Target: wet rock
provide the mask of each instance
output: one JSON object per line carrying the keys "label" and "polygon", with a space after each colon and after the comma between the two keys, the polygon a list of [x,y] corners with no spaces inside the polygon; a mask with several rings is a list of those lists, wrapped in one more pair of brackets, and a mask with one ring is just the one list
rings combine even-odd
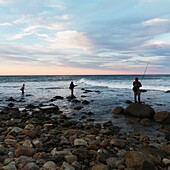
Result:
{"label": "wet rock", "polygon": [[65,98],[61,96],[55,96],[54,99],[64,100],[63,99]]}
{"label": "wet rock", "polygon": [[8,106],[10,107],[14,107],[15,104],[13,103],[9,103]]}
{"label": "wet rock", "polygon": [[161,111],[156,113],[155,112],[154,118],[155,122],[164,123],[169,124],[170,122],[170,112],[165,111]]}
{"label": "wet rock", "polygon": [[116,107],[112,109],[112,113],[116,114],[120,114],[124,112],[124,109],[121,107]]}
{"label": "wet rock", "polygon": [[145,89],[140,89],[140,92],[147,92],[147,90]]}
{"label": "wet rock", "polygon": [[78,106],[73,108],[76,110],[80,110],[84,107],[80,106]]}
{"label": "wet rock", "polygon": [[134,103],[132,101],[128,100],[124,102],[127,104],[129,104]]}
{"label": "wet rock", "polygon": [[154,124],[154,123],[151,119],[145,118],[141,120],[140,123],[144,126],[153,126]]}
{"label": "wet rock", "polygon": [[5,101],[11,101],[15,102],[16,100],[12,97],[11,97]]}
{"label": "wet rock", "polygon": [[55,114],[59,113],[59,107],[54,105],[55,106],[44,106],[40,107],[41,111],[47,113],[47,114],[51,113],[55,113]]}
{"label": "wet rock", "polygon": [[82,104],[86,105],[90,104],[90,102],[86,100],[84,100],[83,99]]}
{"label": "wet rock", "polygon": [[125,110],[124,112],[127,114],[137,117],[146,118],[153,118],[153,117],[155,113],[155,112],[149,105],[141,104],[130,104]]}

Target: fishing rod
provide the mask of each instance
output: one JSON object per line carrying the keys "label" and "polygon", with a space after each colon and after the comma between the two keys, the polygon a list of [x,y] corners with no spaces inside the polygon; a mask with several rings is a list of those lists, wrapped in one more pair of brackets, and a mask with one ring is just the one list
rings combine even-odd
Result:
{"label": "fishing rod", "polygon": [[148,68],[148,66],[150,62],[149,60],[144,71],[141,81],[141,83],[143,79]]}

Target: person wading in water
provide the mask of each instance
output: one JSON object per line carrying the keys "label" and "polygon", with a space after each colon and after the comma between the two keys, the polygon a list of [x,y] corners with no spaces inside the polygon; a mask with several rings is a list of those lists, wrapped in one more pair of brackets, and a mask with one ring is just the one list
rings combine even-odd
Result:
{"label": "person wading in water", "polygon": [[23,92],[21,93],[24,94],[25,84],[22,84],[21,88],[19,89]]}
{"label": "person wading in water", "polygon": [[138,103],[141,103],[140,98],[140,87],[142,87],[142,85],[140,81],[139,82],[138,77],[136,77],[134,82],[133,83],[134,99],[135,103],[137,103],[137,95],[138,97]]}

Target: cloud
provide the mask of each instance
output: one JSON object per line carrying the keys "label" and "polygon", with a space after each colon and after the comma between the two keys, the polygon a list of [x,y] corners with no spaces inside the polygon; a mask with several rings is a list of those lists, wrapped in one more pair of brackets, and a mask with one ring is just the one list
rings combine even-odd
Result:
{"label": "cloud", "polygon": [[[87,1],[80,3],[74,1],[64,2],[53,0],[43,0],[29,1],[29,3],[25,0],[13,0],[4,1],[0,0],[0,4],[4,3],[5,4],[0,6],[3,7],[4,13],[0,13],[2,18],[0,25],[0,30],[1,34],[0,39],[1,45],[0,50],[2,58],[12,62],[30,63],[40,65],[61,65],[67,67],[91,68],[111,70],[139,70],[145,67],[148,60],[152,60],[157,68],[162,65],[166,65],[167,56],[170,55],[170,45],[168,41],[164,39],[166,34],[169,38],[170,23],[169,25],[170,14],[166,11],[162,10],[164,6],[164,1],[141,0],[137,2],[127,1],[123,3],[117,0],[113,1],[104,1],[100,3]],[[158,9],[159,3],[163,3],[159,10]],[[8,2],[8,5],[4,5]]]}
{"label": "cloud", "polygon": [[148,20],[143,22],[144,27],[145,26],[149,26],[151,25],[160,24],[169,23],[169,20],[167,19],[157,18],[153,18],[155,19]]}
{"label": "cloud", "polygon": [[0,5],[6,4],[9,0],[0,0]]}
{"label": "cloud", "polygon": [[92,41],[87,37],[85,33],[80,32],[76,31],[66,30],[68,31],[63,31],[57,32],[54,36],[46,38],[45,39],[49,45],[49,47],[53,48],[72,49],[78,49],[87,51],[95,47]]}

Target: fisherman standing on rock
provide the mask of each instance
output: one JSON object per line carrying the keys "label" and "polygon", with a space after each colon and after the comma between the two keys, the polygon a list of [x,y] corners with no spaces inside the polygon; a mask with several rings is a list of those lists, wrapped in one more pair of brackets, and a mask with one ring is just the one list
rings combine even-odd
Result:
{"label": "fisherman standing on rock", "polygon": [[137,103],[137,95],[138,97],[138,103],[141,103],[140,98],[140,87],[142,87],[142,85],[140,81],[139,82],[138,77],[136,77],[134,82],[133,83],[134,99],[135,103]]}

